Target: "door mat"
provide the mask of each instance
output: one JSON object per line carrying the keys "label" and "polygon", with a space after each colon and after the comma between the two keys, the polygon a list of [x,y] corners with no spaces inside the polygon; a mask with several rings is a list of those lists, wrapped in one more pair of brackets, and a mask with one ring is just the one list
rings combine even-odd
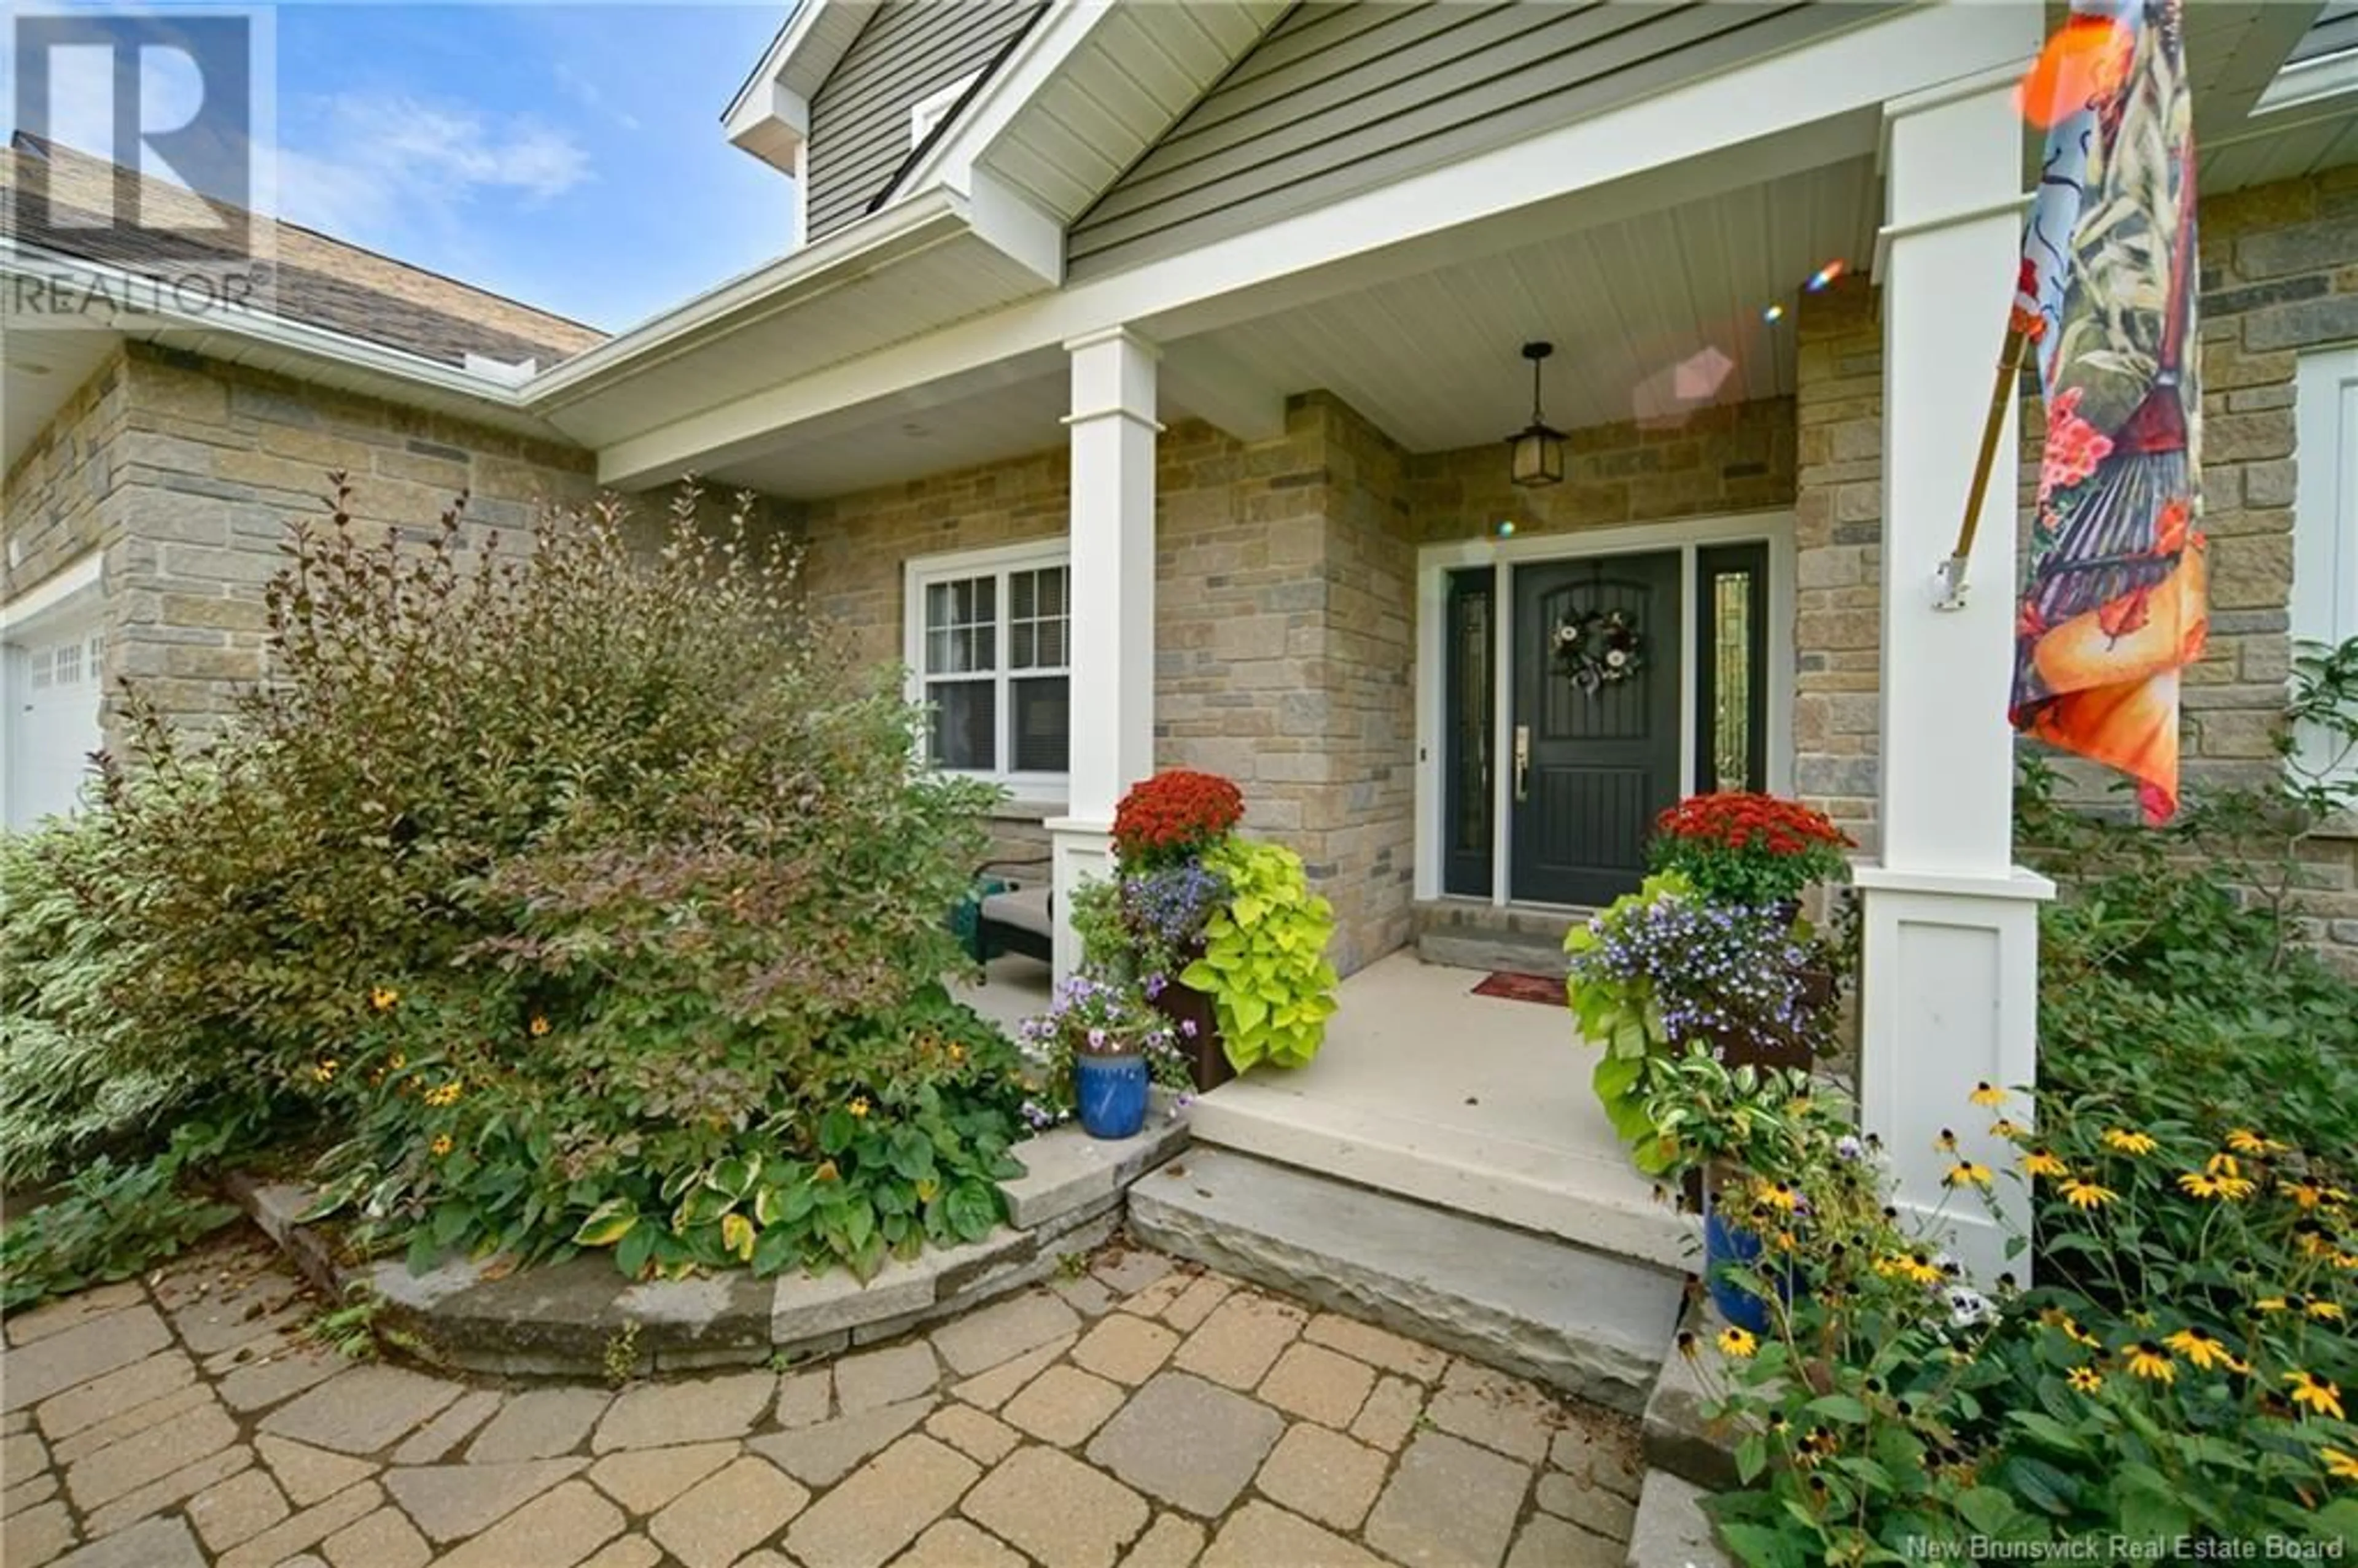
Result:
{"label": "door mat", "polygon": [[1473,994],[1539,1003],[1557,1007],[1566,1007],[1566,981],[1562,978],[1511,971],[1494,971],[1472,988]]}

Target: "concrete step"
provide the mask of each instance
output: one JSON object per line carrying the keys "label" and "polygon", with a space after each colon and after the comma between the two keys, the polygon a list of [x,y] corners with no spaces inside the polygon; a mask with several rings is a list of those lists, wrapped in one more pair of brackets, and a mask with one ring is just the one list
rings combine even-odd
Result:
{"label": "concrete step", "polygon": [[[1695,1223],[1660,1200],[1650,1181],[1639,1175],[1596,1111],[1596,1135],[1539,1143],[1452,1099],[1434,1099],[1420,1111],[1306,1091],[1285,1075],[1263,1074],[1238,1079],[1196,1100],[1188,1112],[1195,1141],[1327,1176],[1670,1271],[1687,1270],[1698,1241]],[[1587,1054],[1566,1044],[1562,1079],[1586,1098]],[[1531,1009],[1531,1004],[1501,1000],[1487,1006]],[[1572,1114],[1590,1114],[1585,1098]]]}
{"label": "concrete step", "polygon": [[1634,1414],[1641,1409],[1671,1341],[1682,1306],[1682,1278],[1673,1273],[1285,1166],[1199,1145],[1188,1154],[1140,1180],[1129,1192],[1129,1227],[1144,1242],[1327,1307],[1376,1322],[1596,1403]]}
{"label": "concrete step", "polygon": [[1426,962],[1466,968],[1556,975],[1564,971],[1563,939],[1571,926],[1594,914],[1588,910],[1509,906],[1502,908],[1474,901],[1446,899],[1420,902],[1414,911],[1417,952]]}

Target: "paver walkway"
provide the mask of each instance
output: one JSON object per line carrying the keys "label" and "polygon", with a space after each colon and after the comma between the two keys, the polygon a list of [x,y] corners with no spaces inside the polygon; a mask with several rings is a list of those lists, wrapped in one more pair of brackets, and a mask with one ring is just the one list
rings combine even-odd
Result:
{"label": "paver walkway", "polygon": [[1466,1564],[1514,1568],[1620,1568],[1640,1471],[1628,1429],[1445,1353],[1144,1251],[1108,1249],[1056,1283],[1002,1300],[914,1337],[797,1372],[743,1371],[623,1388],[496,1387],[342,1358],[298,1336],[309,1309],[293,1278],[258,1239],[234,1237],[139,1281],[92,1290],[10,1321],[0,1365],[0,1559],[12,1568],[62,1562],[75,1568],[1250,1568]]}

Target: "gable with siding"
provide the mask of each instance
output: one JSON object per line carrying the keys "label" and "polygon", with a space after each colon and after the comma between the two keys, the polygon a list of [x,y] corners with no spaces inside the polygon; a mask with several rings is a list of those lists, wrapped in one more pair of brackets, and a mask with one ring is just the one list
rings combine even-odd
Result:
{"label": "gable with siding", "polygon": [[1067,255],[1072,276],[1087,276],[1172,254],[1561,125],[1877,16],[1887,5],[1757,3],[1673,4],[1548,0],[1401,5],[1396,0],[1313,0],[1293,9],[1072,227]]}
{"label": "gable with siding", "polygon": [[888,0],[878,7],[812,101],[807,165],[806,238],[820,238],[863,215],[885,192],[913,151],[911,110],[930,96],[995,63],[1044,8],[1042,0]]}

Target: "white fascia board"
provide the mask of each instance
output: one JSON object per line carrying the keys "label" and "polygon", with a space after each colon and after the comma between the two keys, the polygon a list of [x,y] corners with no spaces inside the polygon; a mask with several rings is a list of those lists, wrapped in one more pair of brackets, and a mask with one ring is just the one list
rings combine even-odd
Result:
{"label": "white fascia board", "polygon": [[971,171],[983,153],[1112,12],[1116,0],[1050,0],[1050,13],[1029,30],[1010,58],[1001,63],[948,129],[900,179],[893,194],[922,190],[938,183],[967,189]]}
{"label": "white fascia board", "polygon": [[[1808,46],[1751,61],[1671,92],[1176,255],[1027,299],[607,445],[600,453],[601,480],[613,484],[687,468],[711,469],[758,449],[774,432],[820,415],[900,394],[914,385],[973,373],[1113,325],[1133,324],[1166,342],[1403,273],[1448,265],[1460,229],[1578,193],[1585,224],[1616,217],[1601,189],[1625,181],[1617,199],[1632,213],[1723,189],[1734,173],[1752,181],[1867,150],[1850,142],[1856,115],[1878,115],[1885,100],[2009,64],[2021,53],[2008,8],[1962,2],[1913,8]],[[1554,231],[1541,228],[1529,236],[1486,235],[1470,243],[1481,254]],[[1363,257],[1368,265],[1347,276],[1308,276]]]}
{"label": "white fascia board", "polygon": [[107,265],[59,255],[23,246],[10,237],[0,236],[0,277],[31,279],[46,288],[77,291],[84,297],[136,302],[127,308],[83,316],[88,322],[139,338],[177,330],[222,333],[282,351],[319,359],[412,388],[429,388],[512,411],[523,410],[516,386],[487,375],[312,324],[240,306],[222,305],[192,310],[160,299],[153,281]]}
{"label": "white fascia board", "polygon": [[555,409],[644,367],[688,351],[747,319],[784,309],[849,276],[860,275],[970,229],[968,202],[953,191],[940,190],[882,210],[790,254],[719,284],[663,313],[554,366],[522,389],[526,405],[536,410]]}
{"label": "white fascia board", "polygon": [[2262,92],[2250,114],[2255,121],[2277,112],[2314,105],[2328,99],[2358,92],[2358,49],[2304,62],[2286,68]]}
{"label": "white fascia board", "polygon": [[95,546],[29,589],[0,605],[0,633],[18,629],[79,596],[95,593],[102,579],[103,549]]}
{"label": "white fascia board", "polygon": [[777,81],[764,78],[752,84],[724,119],[724,130],[731,144],[791,176],[797,173],[797,157],[808,137],[809,110],[807,102]]}

